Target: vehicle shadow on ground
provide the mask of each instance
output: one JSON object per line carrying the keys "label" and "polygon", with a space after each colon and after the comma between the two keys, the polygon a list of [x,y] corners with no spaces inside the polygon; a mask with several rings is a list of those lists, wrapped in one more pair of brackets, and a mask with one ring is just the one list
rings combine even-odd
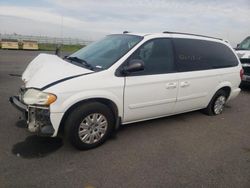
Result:
{"label": "vehicle shadow on ground", "polygon": [[[173,126],[177,126],[178,123],[182,123],[187,122],[191,120],[191,118],[193,118],[204,115],[204,113],[200,110],[196,110],[198,111],[193,111],[179,114],[163,117],[145,121],[132,123],[120,126],[118,131],[117,132],[111,139],[115,139],[117,138],[116,135],[123,132],[127,132],[134,131],[139,130],[137,131],[142,131],[145,129],[157,129],[157,131],[160,127]],[[230,108],[230,106],[227,107]]]}
{"label": "vehicle shadow on ground", "polygon": [[[41,158],[53,153],[58,150],[64,145],[63,140],[65,139],[58,137],[54,138],[48,137],[40,137],[36,135],[32,135],[30,136],[29,136],[23,141],[16,144],[12,147],[12,153],[18,157],[20,157],[28,159],[37,158]],[[193,114],[197,115],[201,113],[198,111],[195,112],[190,112],[182,114],[151,120],[136,123],[132,123],[125,126],[122,126],[116,131],[112,134],[109,140],[110,141],[118,139],[119,135],[119,134],[123,134],[125,132],[129,131],[133,131],[137,129],[141,130],[144,128],[143,127],[148,129],[155,128],[157,127],[155,125],[161,126],[165,126],[166,120],[167,122],[178,121],[186,121],[187,118]],[[19,128],[26,128],[27,124],[25,120],[20,120],[16,122],[16,126]],[[164,122],[164,125],[161,123]]]}
{"label": "vehicle shadow on ground", "polygon": [[[40,137],[36,135],[31,135],[33,136],[28,136],[25,140],[14,145],[11,152],[19,157],[30,159],[33,158],[39,158],[44,157],[56,151],[61,148],[64,144],[63,139],[58,137],[54,138],[48,137]],[[142,131],[145,129],[157,129],[160,127],[168,125],[168,126],[175,125],[179,122],[186,122],[193,118],[204,115],[199,109],[198,111],[194,111],[165,117],[134,123],[129,124],[125,125],[121,125],[117,131],[114,131],[109,140],[109,142],[118,139],[119,135],[133,131]],[[21,128],[25,128],[28,126],[24,120],[19,120],[16,124],[17,127]],[[231,108],[231,105],[226,105],[226,108]]]}
{"label": "vehicle shadow on ground", "polygon": [[22,128],[27,128],[27,124],[25,120],[20,120],[18,121],[17,121],[15,125],[17,126],[15,127]]}
{"label": "vehicle shadow on ground", "polygon": [[40,137],[39,137],[35,135],[31,135],[33,136],[28,136],[25,140],[14,145],[12,149],[12,153],[17,156],[19,157],[26,158],[39,158],[44,157],[56,151],[60,148],[61,148],[63,144],[63,140],[60,138]]}
{"label": "vehicle shadow on ground", "polygon": [[242,85],[240,86],[241,90],[246,92],[250,92],[250,84],[246,85]]}

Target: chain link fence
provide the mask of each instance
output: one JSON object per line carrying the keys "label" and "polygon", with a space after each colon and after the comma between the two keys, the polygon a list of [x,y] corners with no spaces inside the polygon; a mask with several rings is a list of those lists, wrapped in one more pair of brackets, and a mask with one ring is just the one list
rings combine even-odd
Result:
{"label": "chain link fence", "polygon": [[39,36],[26,35],[12,34],[1,34],[0,32],[0,40],[5,39],[15,40],[22,41],[26,40],[31,41],[36,41],[41,44],[56,44],[73,45],[87,45],[93,41],[89,41],[76,38],[61,38],[57,37]]}

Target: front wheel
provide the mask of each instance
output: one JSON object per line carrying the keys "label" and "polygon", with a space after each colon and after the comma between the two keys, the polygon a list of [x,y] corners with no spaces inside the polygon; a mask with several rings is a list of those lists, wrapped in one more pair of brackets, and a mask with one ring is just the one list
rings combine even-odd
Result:
{"label": "front wheel", "polygon": [[113,129],[114,125],[114,117],[112,111],[105,105],[101,103],[95,102],[87,103],[74,109],[68,117],[65,123],[65,132],[69,140],[72,144],[74,146],[78,149],[83,150],[94,148],[105,142],[110,135]]}
{"label": "front wheel", "polygon": [[208,115],[217,115],[221,114],[224,109],[227,98],[226,92],[224,90],[220,90],[215,93],[217,94],[215,94],[207,107],[207,108],[204,109],[204,112]]}

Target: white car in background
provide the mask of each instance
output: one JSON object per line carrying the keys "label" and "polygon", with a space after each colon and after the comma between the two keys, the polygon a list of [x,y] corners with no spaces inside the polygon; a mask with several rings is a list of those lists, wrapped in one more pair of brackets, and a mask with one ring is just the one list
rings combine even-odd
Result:
{"label": "white car in background", "polygon": [[244,73],[242,81],[243,84],[248,83],[250,83],[250,36],[245,39],[239,44],[238,44],[236,49],[235,49],[238,56],[239,57],[242,64],[243,70],[244,68]]}
{"label": "white car in background", "polygon": [[228,43],[220,39],[205,36],[172,32],[165,32],[156,34],[141,34],[129,33],[110,35],[101,40],[86,47],[63,59],[54,55],[40,54],[29,64],[22,76],[23,84],[19,95],[10,98],[11,103],[23,112],[27,122],[29,131],[33,132],[39,135],[55,137],[60,132],[64,132],[71,143],[79,149],[88,149],[96,147],[103,143],[109,137],[113,130],[118,128],[120,124],[126,124],[141,121],[202,109],[209,115],[217,115],[221,113],[226,102],[236,97],[240,92],[239,86],[243,72],[240,62],[234,51]]}

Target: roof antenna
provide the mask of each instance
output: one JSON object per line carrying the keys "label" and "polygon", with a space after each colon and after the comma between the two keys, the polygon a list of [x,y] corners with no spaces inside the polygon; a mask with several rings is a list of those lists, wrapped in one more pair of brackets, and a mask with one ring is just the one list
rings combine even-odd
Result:
{"label": "roof antenna", "polygon": [[125,34],[129,33],[129,31],[124,31],[123,34]]}

